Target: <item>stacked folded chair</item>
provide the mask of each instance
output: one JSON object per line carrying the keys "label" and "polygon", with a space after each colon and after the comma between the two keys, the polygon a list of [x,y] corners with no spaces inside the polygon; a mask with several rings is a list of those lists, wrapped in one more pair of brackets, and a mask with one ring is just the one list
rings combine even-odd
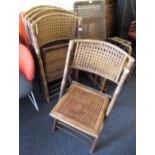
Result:
{"label": "stacked folded chair", "polygon": [[77,33],[79,25],[80,27],[81,18],[77,16],[74,12],[68,11],[64,9],[52,6],[48,6],[44,5],[46,6],[37,6],[29,10],[23,14],[23,18],[27,34],[29,39],[29,43],[34,49],[36,55],[39,68],[41,82],[45,98],[49,103],[50,99],[50,98],[59,93],[60,89],[61,80],[63,75],[64,66],[66,58],[67,51],[69,40],[77,38]]}

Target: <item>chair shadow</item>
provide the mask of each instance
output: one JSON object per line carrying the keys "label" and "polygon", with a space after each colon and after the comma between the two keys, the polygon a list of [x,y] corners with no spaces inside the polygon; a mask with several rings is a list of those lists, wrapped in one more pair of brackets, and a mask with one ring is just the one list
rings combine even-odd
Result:
{"label": "chair shadow", "polygon": [[96,147],[96,151],[97,151],[106,147],[109,147],[112,143],[112,142],[117,140],[121,138],[123,136],[129,133],[130,130],[134,128],[134,124],[130,124],[132,125],[128,126],[128,128],[123,128],[118,131],[116,131],[116,132],[111,134],[111,136],[107,138],[107,139],[102,141],[100,140],[97,145]]}

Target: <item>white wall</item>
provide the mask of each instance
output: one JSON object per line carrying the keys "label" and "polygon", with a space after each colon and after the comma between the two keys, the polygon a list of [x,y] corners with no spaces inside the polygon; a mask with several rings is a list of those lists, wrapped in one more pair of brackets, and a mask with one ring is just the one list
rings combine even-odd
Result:
{"label": "white wall", "polygon": [[[23,11],[27,10],[32,7],[38,5],[44,5],[42,4],[53,5],[59,7],[61,7],[69,10],[73,10],[73,5],[75,1],[76,1],[78,0],[23,0],[19,0],[19,10],[20,12]],[[79,0],[78,1],[82,1],[83,0]]]}

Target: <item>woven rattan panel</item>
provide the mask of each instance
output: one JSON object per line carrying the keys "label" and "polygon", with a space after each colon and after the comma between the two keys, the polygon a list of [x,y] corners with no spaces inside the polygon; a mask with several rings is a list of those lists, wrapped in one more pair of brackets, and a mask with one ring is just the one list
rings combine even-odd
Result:
{"label": "woven rattan panel", "polygon": [[127,58],[127,54],[122,50],[111,44],[106,42],[91,40],[84,40],[82,41],[77,41],[77,44],[76,49],[74,54],[74,58],[72,63],[72,67],[75,68],[91,72],[107,78],[107,79],[112,80],[112,81],[117,83],[118,81],[124,65]]}
{"label": "woven rattan panel", "polygon": [[77,14],[83,18],[82,23],[83,30],[80,34],[80,37],[84,39],[101,39],[101,41],[104,37],[105,39],[104,34],[105,28],[103,22],[103,18],[104,12],[103,5],[101,1],[94,1],[91,3],[89,3],[89,1],[82,1],[78,2],[75,2],[74,5],[74,10]]}
{"label": "woven rattan panel", "polygon": [[69,15],[66,15],[62,13],[63,14],[54,14],[48,15],[43,18],[37,22],[36,29],[37,36],[38,38],[39,46],[41,46],[49,42],[57,40],[66,39],[70,39],[75,38],[76,28],[77,20],[78,19],[73,16]]}
{"label": "woven rattan panel", "polygon": [[101,119],[103,122],[104,112],[105,112],[108,102],[108,98],[104,96],[105,97],[97,95],[96,95],[92,93],[91,92],[76,86],[72,85],[72,87],[68,96],[67,97],[63,102],[63,103],[59,108],[57,112],[75,121],[79,122],[84,125],[92,129],[95,129],[97,121],[98,121],[100,113],[102,112],[102,116],[103,116]]}
{"label": "woven rattan panel", "polygon": [[101,6],[102,2],[99,2],[95,1],[91,3],[88,2],[90,1],[84,1],[82,2],[75,2],[74,4],[75,12],[76,12],[85,19],[96,17],[98,17],[101,10],[102,4]]}

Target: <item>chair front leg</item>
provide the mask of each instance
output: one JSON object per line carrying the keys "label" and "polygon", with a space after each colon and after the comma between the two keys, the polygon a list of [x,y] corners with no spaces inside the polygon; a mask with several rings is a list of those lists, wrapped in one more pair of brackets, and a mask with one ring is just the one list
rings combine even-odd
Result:
{"label": "chair front leg", "polygon": [[92,144],[89,152],[92,153],[95,151],[98,140],[98,136],[97,138],[95,138]]}
{"label": "chair front leg", "polygon": [[56,127],[57,121],[58,120],[54,119],[53,126],[53,130],[55,133],[58,128]]}

